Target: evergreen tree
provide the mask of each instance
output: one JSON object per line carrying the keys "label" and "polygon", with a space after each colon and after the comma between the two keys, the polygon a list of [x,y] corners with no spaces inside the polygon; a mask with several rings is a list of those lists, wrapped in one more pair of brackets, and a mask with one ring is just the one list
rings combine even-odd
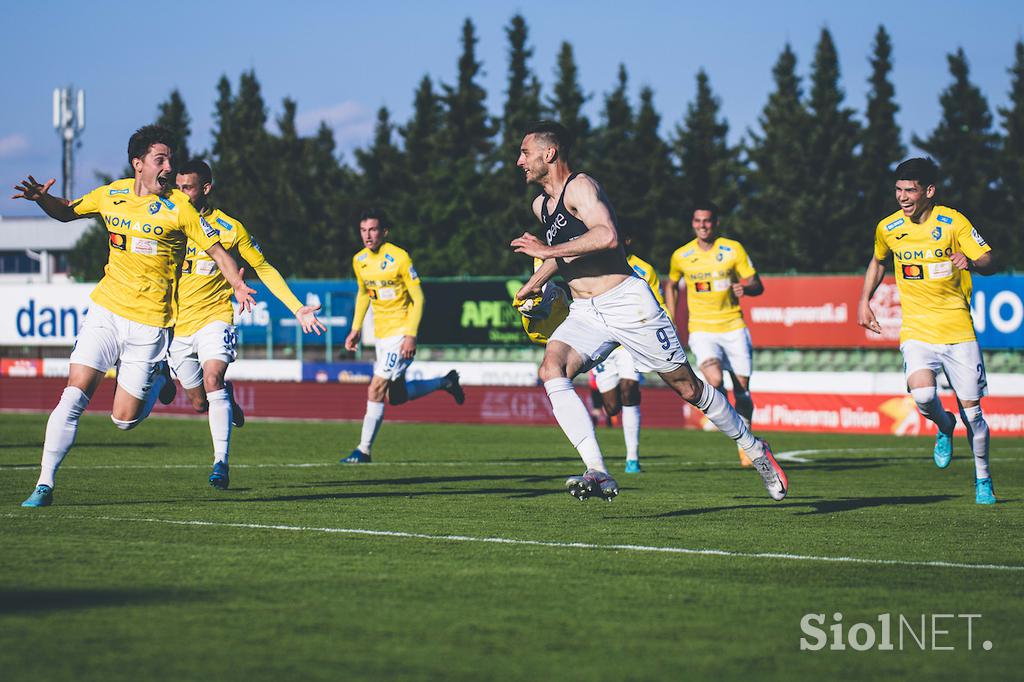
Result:
{"label": "evergreen tree", "polygon": [[[862,193],[864,210],[861,220],[860,250],[866,254],[873,234],[872,228],[881,219],[896,209],[893,190],[892,172],[898,162],[906,157],[906,149],[901,140],[901,131],[895,119],[899,107],[895,101],[895,89],[889,78],[892,68],[892,49],[890,36],[881,24],[877,31],[870,61],[872,72],[870,77],[866,111],[866,126],[863,132],[860,162],[860,176],[859,188]],[[862,255],[860,260],[867,262],[868,256]]]}
{"label": "evergreen tree", "polygon": [[803,240],[807,248],[807,259],[798,266],[810,271],[854,271],[863,262],[864,244],[869,243],[859,217],[863,215],[857,190],[857,171],[855,151],[859,136],[859,125],[855,122],[853,110],[843,106],[844,93],[839,85],[840,71],[835,46],[829,31],[822,28],[812,68],[809,108],[811,115],[807,132],[804,163],[808,171],[808,183],[802,190],[804,211],[797,226],[813,223],[816,232],[823,238]]}
{"label": "evergreen tree", "polygon": [[562,42],[558,56],[555,73],[556,79],[552,96],[548,98],[547,103],[555,118],[575,136],[574,153],[574,160],[577,165],[585,166],[587,161],[587,144],[591,131],[590,123],[582,111],[584,104],[591,98],[583,92],[578,80],[578,72],[571,43]]}
{"label": "evergreen tree", "polygon": [[626,229],[638,232],[642,229],[636,222],[646,188],[644,184],[644,171],[635,142],[636,133],[634,113],[628,97],[628,76],[625,65],[619,64],[615,88],[605,96],[601,127],[594,132],[591,141],[592,155],[586,168],[575,163],[576,170],[584,170],[601,184],[614,207],[619,224]]}
{"label": "evergreen tree", "polygon": [[190,128],[191,120],[183,100],[178,90],[174,89],[170,94],[168,100],[158,105],[158,115],[156,123],[166,128],[173,134],[175,141],[172,151],[175,165],[180,165],[191,158],[188,142],[191,132]]}
{"label": "evergreen tree", "polygon": [[728,124],[724,118],[720,118],[720,101],[713,93],[706,72],[701,68],[696,77],[697,92],[694,101],[689,104],[682,125],[677,125],[672,143],[674,155],[678,160],[680,170],[676,194],[681,228],[667,237],[660,250],[667,249],[669,257],[674,249],[691,238],[691,209],[694,202],[707,199],[714,201],[720,207],[723,230],[735,237],[731,219],[740,202],[740,183],[744,172],[739,159],[739,149],[728,144]]}
{"label": "evergreen tree", "polygon": [[1021,253],[1024,242],[1016,225],[1024,213],[1024,41],[1018,40],[1015,46],[1015,61],[1009,72],[1011,76],[1011,86],[1009,94],[1009,106],[999,110],[1005,135],[1002,139],[999,158],[1000,187],[1003,198],[1003,214],[1001,218],[1003,242],[997,244],[999,262],[1009,268],[1021,268],[1024,264],[1024,257]]}
{"label": "evergreen tree", "polygon": [[997,172],[999,139],[992,129],[993,120],[987,101],[978,87],[970,82],[967,58],[961,48],[947,57],[953,81],[940,96],[942,119],[926,140],[914,135],[913,143],[928,154],[939,164],[941,181],[936,201],[964,213],[993,247],[1002,253],[1007,236],[998,221],[1000,211],[997,204],[998,196],[993,187]]}
{"label": "evergreen tree", "polygon": [[741,211],[740,233],[752,257],[762,271],[782,271],[790,269],[810,269],[814,267],[801,227],[811,217],[808,211],[809,206],[804,194],[810,175],[805,154],[809,115],[802,102],[800,80],[796,73],[796,56],[788,43],[773,68],[774,89],[759,119],[760,133],[750,132],[751,143],[748,152],[751,165],[748,187]]}
{"label": "evergreen tree", "polygon": [[446,230],[444,205],[451,190],[439,161],[445,113],[441,98],[435,92],[430,77],[424,75],[415,93],[412,118],[399,130],[404,142],[405,181],[400,189],[391,218],[398,228],[395,239],[413,249],[418,271],[431,273],[434,265],[429,259],[440,240],[436,237]]}
{"label": "evergreen tree", "polygon": [[669,147],[659,134],[661,117],[655,108],[652,89],[646,86],[641,89],[636,117],[634,139],[635,152],[639,162],[639,171],[635,185],[639,201],[634,209],[633,242],[631,249],[640,256],[664,272],[671,254],[672,244],[678,239],[681,223],[678,196],[674,189],[675,181]]}

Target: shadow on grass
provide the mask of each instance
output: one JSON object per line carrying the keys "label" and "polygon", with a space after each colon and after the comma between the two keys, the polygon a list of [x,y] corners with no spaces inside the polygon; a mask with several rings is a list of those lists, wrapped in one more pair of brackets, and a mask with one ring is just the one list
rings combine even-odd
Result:
{"label": "shadow on grass", "polygon": [[383,485],[406,486],[487,481],[506,481],[513,480],[528,484],[542,483],[552,481],[564,481],[567,475],[544,476],[515,474],[513,475],[477,475],[455,476],[424,476],[397,478],[354,480],[325,481],[276,486],[270,486],[275,489],[338,487],[378,486]]}
{"label": "shadow on grass", "polygon": [[791,510],[798,508],[805,508],[809,511],[798,512],[794,515],[805,515],[837,513],[884,506],[922,505],[942,502],[959,497],[952,495],[932,495],[924,496],[873,497],[857,498],[824,499],[801,502],[790,502],[734,505],[680,510],[666,513],[633,518],[662,518],[696,516],[711,513],[749,509],[768,509]]}
{"label": "shadow on grass", "polygon": [[149,604],[161,602],[176,603],[198,599],[208,596],[161,589],[141,590],[120,589],[0,589],[0,614],[50,612],[74,609],[129,606],[139,604]]}
{"label": "shadow on grass", "polygon": [[[149,442],[124,442],[78,443],[76,442],[73,447],[74,450],[81,449],[90,449],[99,448],[108,449],[131,448],[147,448],[164,447],[168,446],[168,442],[157,443]],[[36,448],[41,449],[43,446],[42,440],[37,442],[16,444],[0,444],[0,449]]]}

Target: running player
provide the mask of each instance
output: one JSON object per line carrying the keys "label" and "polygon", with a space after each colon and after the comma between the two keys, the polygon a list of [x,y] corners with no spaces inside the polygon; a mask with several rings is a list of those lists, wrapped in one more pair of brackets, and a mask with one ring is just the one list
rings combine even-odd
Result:
{"label": "running player", "polygon": [[608,475],[588,412],[572,386],[572,378],[606,358],[616,345],[623,345],[632,356],[639,371],[656,371],[680,396],[703,411],[714,424],[750,453],[772,499],[782,500],[789,484],[766,443],[755,437],[724,396],[693,374],[671,321],[651,291],[628,264],[618,236],[614,211],[599,184],[587,175],[572,171],[569,165],[570,142],[567,130],[558,123],[540,122],[526,131],[517,165],[524,170],[526,181],[539,184],[543,191],[533,202],[533,211],[545,228],[545,242],[527,232],[510,242],[515,251],[546,261],[515,296],[519,301],[536,295],[557,271],[566,280],[574,296],[569,315],[550,337],[539,373],[560,427],[580,454],[587,468],[584,474],[567,478],[566,489],[580,500],[596,495],[609,500],[619,493],[616,481]]}
{"label": "running player", "polygon": [[196,212],[185,195],[172,188],[171,153],[174,137],[166,130],[157,126],[144,126],[130,137],[127,154],[135,175],[98,188],[73,202],[48,194],[54,179],[40,185],[31,175],[16,186],[16,197],[36,202],[45,213],[62,222],[100,215],[109,233],[109,259],[104,276],[91,294],[92,301],[70,357],[68,384],[47,423],[40,473],[36,488],[22,506],[40,507],[52,504],[55,472],[75,441],[79,419],[108,369],[118,367],[111,419],[122,431],[136,427],[149,413],[168,377],[164,360],[168,348],[177,263],[187,238],[209,254],[232,288],[237,301],[246,310],[251,309],[252,293],[233,260],[217,240],[217,232]]}
{"label": "running player", "polygon": [[368,398],[359,445],[340,463],[355,464],[371,462],[371,448],[383,420],[385,396],[392,405],[398,405],[439,390],[449,392],[460,406],[465,400],[458,373],[452,369],[445,377],[407,382],[404,374],[415,356],[418,328],[423,312],[424,298],[419,278],[407,252],[387,241],[389,227],[381,211],[369,210],[362,213],[359,224],[360,236],[365,247],[353,257],[353,268],[358,284],[358,291],[352,329],[345,342],[346,349],[354,352],[357,348],[363,322],[368,308],[372,303],[376,349],[374,373],[368,388]]}
{"label": "running player", "polygon": [[[209,422],[214,452],[214,465],[208,480],[212,487],[223,490],[229,487],[229,449],[232,424],[240,428],[244,423],[244,413],[234,400],[232,384],[224,380],[227,367],[236,357],[237,332],[234,324],[234,311],[230,302],[231,288],[211,257],[195,242],[189,239],[178,285],[176,324],[168,355],[173,369],[196,412],[209,411]],[[228,251],[234,249],[253,268],[267,287],[295,316],[305,333],[326,331],[315,315],[320,306],[302,306],[279,273],[265,258],[260,247],[241,223],[219,209],[212,209],[207,198],[212,188],[212,172],[208,164],[200,160],[191,160],[177,170],[176,187],[188,197],[201,216],[217,231],[219,243]]]}
{"label": "running player", "polygon": [[989,428],[983,416],[980,401],[988,389],[982,354],[975,335],[970,309],[972,271],[985,276],[997,271],[990,247],[965,216],[953,209],[935,202],[938,169],[930,158],[913,158],[900,163],[895,172],[895,196],[900,209],[880,221],[875,228],[874,256],[868,264],[858,310],[858,324],[876,333],[882,332],[869,301],[884,277],[886,260],[892,255],[902,311],[900,348],[904,357],[907,386],[921,414],[938,426],[932,459],[939,468],[946,468],[952,459],[952,436],[956,421],[954,415],[944,409],[937,396],[936,372],[944,372],[955,394],[974,456],[976,504],[996,504],[989,466]]}
{"label": "running player", "polygon": [[[595,365],[591,371],[601,395],[605,412],[611,417],[620,413],[626,448],[625,473],[640,473],[639,444],[641,419],[640,410],[640,374],[636,369],[632,356],[624,347],[620,346],[612,351],[605,360]],[[636,274],[647,283],[661,307],[671,319],[671,315],[662,296],[657,273],[651,265],[631,252],[632,234],[620,228],[620,232],[627,255],[627,262]]]}
{"label": "running player", "polygon": [[[752,347],[750,333],[744,321],[739,299],[745,296],[757,296],[764,292],[763,284],[743,246],[737,241],[718,236],[719,210],[714,203],[705,201],[695,205],[692,215],[692,225],[696,238],[676,250],[671,257],[669,283],[665,293],[669,311],[675,311],[680,283],[685,279],[687,292],[689,343],[705,380],[724,394],[724,371],[731,374],[735,408],[749,427],[754,408],[749,389],[752,366]],[[744,448],[737,446],[741,467],[753,466]]]}

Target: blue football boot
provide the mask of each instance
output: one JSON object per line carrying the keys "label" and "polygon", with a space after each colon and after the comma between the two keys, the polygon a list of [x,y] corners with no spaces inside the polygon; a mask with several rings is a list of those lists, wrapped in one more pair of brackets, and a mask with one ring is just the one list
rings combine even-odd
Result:
{"label": "blue football boot", "polygon": [[213,466],[212,471],[209,477],[209,484],[216,489],[221,490],[226,490],[229,486],[229,465],[225,462],[216,462]]}
{"label": "blue football boot", "polygon": [[988,505],[992,505],[996,504],[996,499],[991,478],[977,479],[975,483],[976,489],[976,504]]}
{"label": "blue football boot", "polygon": [[339,460],[339,463],[348,464],[362,464],[371,463],[371,455],[363,452],[357,448],[350,453],[350,455]]}
{"label": "blue football boot", "polygon": [[639,460],[626,460],[625,473],[641,473],[642,471]]}
{"label": "blue football boot", "polygon": [[53,497],[52,491],[52,487],[47,485],[37,485],[33,492],[21,505],[23,507],[43,507],[51,505]]}

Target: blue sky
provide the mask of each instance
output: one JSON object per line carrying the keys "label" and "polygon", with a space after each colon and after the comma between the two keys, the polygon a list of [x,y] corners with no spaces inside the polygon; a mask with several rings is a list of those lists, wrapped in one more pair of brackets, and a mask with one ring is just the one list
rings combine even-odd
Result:
{"label": "blue sky", "polygon": [[[87,126],[77,158],[76,193],[95,187],[95,171],[117,172],[124,166],[127,138],[136,127],[153,119],[158,105],[174,87],[181,91],[193,120],[192,149],[209,148],[216,81],[225,73],[236,83],[240,71],[255,68],[273,119],[285,95],[297,100],[301,130],[311,132],[323,118],[334,127],[339,147],[351,159],[351,149],[369,139],[377,107],[387,105],[399,123],[410,115],[413,91],[424,73],[441,82],[453,82],[462,21],[470,16],[479,30],[478,58],[485,63],[483,81],[493,113],[502,106],[507,64],[506,24],[517,11],[525,16],[535,52],[531,65],[547,89],[552,85],[556,54],[563,39],[573,44],[584,88],[594,96],[587,111],[596,122],[603,94],[612,88],[618,62],[627,64],[633,97],[643,84],[653,87],[665,134],[680,121],[693,94],[696,70],[706,68],[736,140],[753,126],[772,86],[770,69],[787,40],[798,54],[800,73],[806,77],[821,27],[829,27],[838,46],[848,106],[863,110],[871,42],[878,25],[884,23],[894,40],[894,80],[905,137],[929,132],[939,119],[938,94],[950,82],[945,55],[962,45],[969,58],[972,76],[994,109],[1006,103],[1014,45],[1024,29],[1024,3],[1002,0],[900,4],[870,0],[857,3],[735,0],[731,2],[589,1],[496,3],[457,1],[420,2],[220,1],[165,6],[146,14],[135,5],[59,0],[38,7],[29,3],[11,4],[4,9],[6,34],[0,45],[0,173],[6,188],[31,171],[37,178],[60,176],[60,145],[51,125],[52,89],[71,83],[87,91]],[[0,215],[34,214],[35,207],[2,193]]]}

